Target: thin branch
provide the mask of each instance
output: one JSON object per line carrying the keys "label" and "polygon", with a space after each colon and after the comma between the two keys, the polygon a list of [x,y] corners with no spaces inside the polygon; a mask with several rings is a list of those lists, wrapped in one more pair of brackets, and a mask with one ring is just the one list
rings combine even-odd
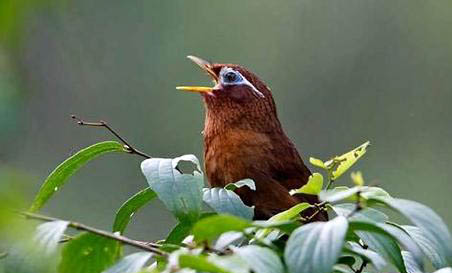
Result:
{"label": "thin branch", "polygon": [[1,252],[0,255],[0,259],[6,258],[8,256],[8,252]]}
{"label": "thin branch", "polygon": [[[70,221],[68,226],[75,229],[80,230],[86,231],[97,235],[115,240],[127,245],[128,245],[150,252],[160,256],[167,256],[167,253],[163,251],[156,247],[136,241],[126,237],[113,233],[94,228],[77,222]],[[62,220],[60,219],[51,217],[33,213],[27,212],[18,212],[23,216],[28,219],[33,219],[48,222]]]}
{"label": "thin branch", "polygon": [[79,118],[75,115],[71,115],[71,118],[77,121],[77,123],[81,126],[97,127],[101,127],[105,128],[123,143],[124,147],[128,152],[132,154],[136,154],[145,158],[152,158],[152,157],[145,153],[135,148],[131,145],[121,136],[120,136],[118,132],[108,125],[105,121],[93,122],[88,122],[83,120]]}
{"label": "thin branch", "polygon": [[309,222],[318,214],[324,209],[328,202],[324,201],[323,202],[316,204],[312,205],[315,207],[315,211],[309,216],[304,218],[305,223],[306,222]]}

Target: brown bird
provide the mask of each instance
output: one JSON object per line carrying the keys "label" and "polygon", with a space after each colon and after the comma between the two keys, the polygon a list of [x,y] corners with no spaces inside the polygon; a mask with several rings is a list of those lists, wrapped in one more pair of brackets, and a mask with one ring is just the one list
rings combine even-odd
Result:
{"label": "brown bird", "polygon": [[[198,65],[212,77],[215,86],[211,87],[189,86],[181,86],[176,89],[200,93],[203,98],[206,111],[204,132],[204,149],[205,169],[210,187],[223,187],[228,184],[243,179],[249,178],[255,181],[256,192],[246,187],[241,187],[235,191],[248,206],[255,205],[255,219],[266,219],[301,202],[318,203],[318,198],[314,195],[290,195],[289,190],[297,189],[306,184],[311,173],[302,160],[294,145],[286,135],[278,118],[275,104],[270,89],[254,74],[239,65],[229,64],[213,64],[194,56],[187,57]],[[327,214],[323,211],[312,220],[327,220]]]}

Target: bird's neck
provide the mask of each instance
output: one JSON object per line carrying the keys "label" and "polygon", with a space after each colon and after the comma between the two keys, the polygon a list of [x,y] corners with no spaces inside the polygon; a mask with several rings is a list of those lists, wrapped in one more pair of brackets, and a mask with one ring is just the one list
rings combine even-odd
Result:
{"label": "bird's neck", "polygon": [[206,111],[204,131],[204,135],[205,139],[212,138],[216,136],[216,135],[225,134],[232,130],[250,130],[263,133],[269,133],[282,132],[281,124],[278,119],[275,107],[273,100],[247,105],[238,104],[232,101],[230,102],[213,102],[205,101]]}

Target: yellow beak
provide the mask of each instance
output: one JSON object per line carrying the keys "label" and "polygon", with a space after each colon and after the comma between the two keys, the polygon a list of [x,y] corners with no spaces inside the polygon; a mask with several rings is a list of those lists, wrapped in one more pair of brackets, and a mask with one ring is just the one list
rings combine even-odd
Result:
{"label": "yellow beak", "polygon": [[[209,62],[202,59],[198,57],[192,56],[187,56],[188,60],[189,59],[199,66],[203,71],[207,72],[207,74],[211,76],[215,83],[216,81],[217,83],[218,78],[214,71],[212,70],[212,66]],[[179,86],[175,89],[179,90],[191,92],[203,93],[207,93],[212,92],[213,88],[214,87],[193,86]]]}

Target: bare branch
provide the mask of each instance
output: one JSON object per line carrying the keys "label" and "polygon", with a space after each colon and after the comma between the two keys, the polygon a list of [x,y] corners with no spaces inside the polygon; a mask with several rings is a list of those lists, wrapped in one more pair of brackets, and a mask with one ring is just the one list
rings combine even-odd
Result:
{"label": "bare branch", "polygon": [[[102,230],[98,229],[76,222],[69,221],[68,226],[75,229],[85,231],[101,236],[115,240],[127,245],[128,245],[150,252],[160,256],[167,256],[167,253],[161,250],[154,244],[151,245],[147,243],[145,244],[141,242],[128,238],[124,236]],[[48,222],[62,220],[60,219],[51,217],[33,213],[27,212],[18,212],[23,216],[28,219],[33,219]]]}
{"label": "bare branch", "polygon": [[117,138],[124,144],[124,148],[130,153],[132,154],[136,154],[145,158],[152,158],[152,157],[141,151],[135,148],[131,145],[121,136],[120,136],[118,132],[108,125],[105,121],[93,122],[88,122],[83,120],[79,118],[75,115],[71,115],[71,118],[77,121],[77,122],[80,126],[97,127],[101,127],[105,128]]}

